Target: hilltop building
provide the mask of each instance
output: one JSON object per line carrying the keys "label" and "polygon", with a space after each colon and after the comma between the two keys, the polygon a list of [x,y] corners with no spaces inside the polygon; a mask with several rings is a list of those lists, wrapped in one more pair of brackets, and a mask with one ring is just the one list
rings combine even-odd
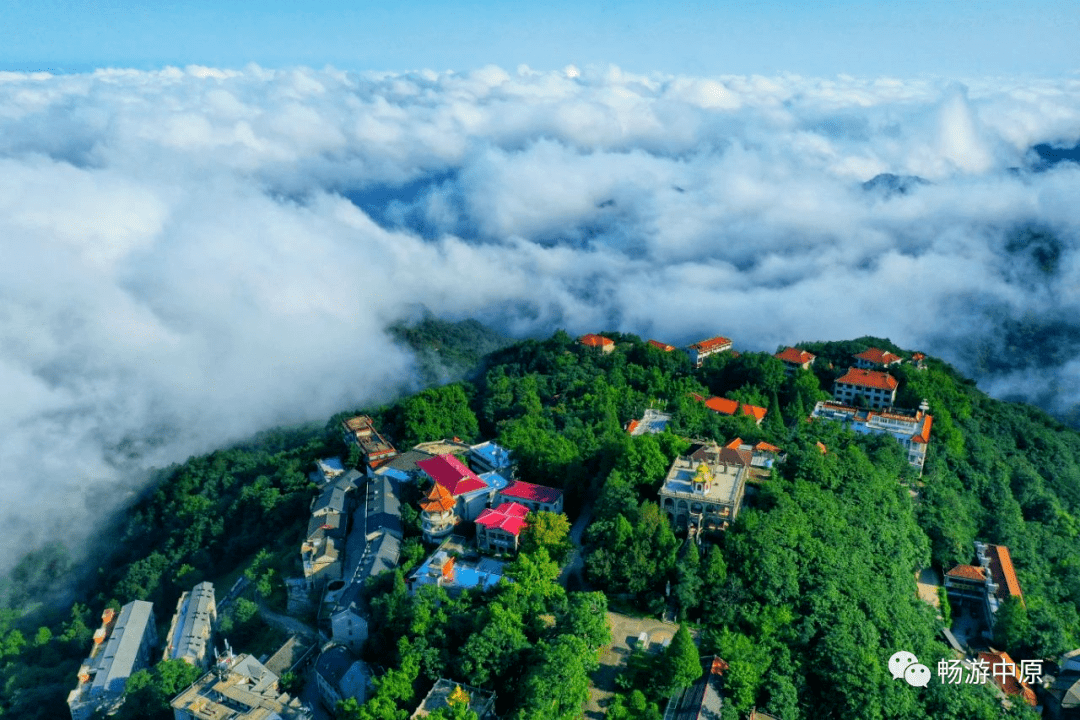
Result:
{"label": "hilltop building", "polygon": [[451,533],[460,521],[473,521],[494,499],[495,493],[505,488],[509,482],[497,473],[492,472],[479,476],[453,455],[445,454],[417,463],[422,472],[433,481],[433,485],[420,503],[423,532],[426,541],[435,542]]}
{"label": "hilltop building", "polygon": [[220,662],[209,672],[171,701],[175,720],[310,720],[312,713],[298,700],[279,690],[277,676],[250,655],[241,655]]}
{"label": "hilltop building", "polygon": [[863,352],[854,355],[855,363],[855,368],[866,369],[884,369],[892,366],[901,364],[903,358],[893,353],[880,349],[872,347]]}
{"label": "hilltop building", "polygon": [[766,408],[743,403],[741,404],[734,400],[715,396],[706,399],[702,395],[695,394],[691,395],[698,401],[703,403],[708,409],[719,414],[733,416],[740,415],[752,417],[757,425],[760,425],[767,413]]}
{"label": "hilltop building", "polygon": [[348,497],[357,484],[363,481],[363,475],[353,469],[339,475],[323,487],[319,495],[312,501],[311,514],[305,539],[301,546],[301,557],[305,580],[309,589],[342,578],[348,511]]}
{"label": "hilltop building", "polygon": [[913,412],[892,408],[882,411],[864,410],[841,404],[822,401],[816,404],[811,417],[844,424],[847,428],[861,434],[887,434],[893,437],[905,448],[909,464],[922,470],[924,464],[931,433],[933,417],[926,412],[928,406],[924,403],[918,412]]}
{"label": "hilltop building", "polygon": [[491,472],[497,473],[503,477],[509,479],[515,474],[515,465],[510,450],[504,448],[493,441],[486,441],[469,447],[467,458],[471,466],[480,474]]}
{"label": "hilltop building", "polygon": [[164,652],[163,660],[180,659],[205,671],[210,661],[209,650],[213,644],[213,627],[217,620],[215,594],[213,584],[209,582],[203,582],[194,586],[193,591],[181,593],[176,612],[172,619]]}
{"label": "hilltop building", "polygon": [[354,658],[344,646],[334,645],[322,651],[315,663],[315,675],[319,690],[320,700],[327,709],[333,713],[338,702],[350,698],[355,698],[361,704],[365,703],[367,691],[371,676],[366,664]]}
{"label": "hilltop building", "polygon": [[439,679],[417,709],[410,717],[410,720],[426,717],[440,709],[447,707],[452,703],[467,703],[469,709],[475,713],[480,720],[494,720],[495,693],[445,679]]}
{"label": "hilltop building", "polygon": [[836,401],[843,404],[868,407],[873,410],[894,405],[898,381],[886,372],[854,368],[849,368],[848,372],[836,380],[834,384],[833,396]]}
{"label": "hilltop building", "polygon": [[945,589],[950,602],[969,606],[980,612],[988,626],[993,629],[996,614],[1004,601],[1012,597],[1023,603],[1023,597],[1008,548],[1004,546],[975,542],[977,565],[956,565],[945,574]]}
{"label": "hilltop building", "polygon": [[344,645],[354,652],[360,652],[369,634],[367,598],[365,592],[365,583],[367,579],[396,568],[400,557],[400,538],[391,533],[378,533],[375,538],[362,546],[363,551],[348,584],[333,597],[333,609],[330,615],[331,632],[334,642]]}
{"label": "hilltop building", "polygon": [[527,525],[525,518],[529,512],[528,508],[516,502],[504,502],[496,508],[484,509],[476,520],[476,538],[478,547],[484,550],[509,553],[517,553],[520,534]]}
{"label": "hilltop building", "polygon": [[346,443],[354,443],[360,448],[363,459],[369,470],[373,470],[397,455],[395,448],[380,435],[373,425],[373,420],[369,416],[359,415],[342,421],[342,426]]}
{"label": "hilltop building", "polygon": [[656,340],[651,339],[647,340],[648,344],[662,351],[667,352],[671,352],[677,349],[673,346]]}
{"label": "hilltop building", "polygon": [[586,347],[606,354],[614,351],[615,347],[615,343],[611,339],[595,334],[587,334],[579,337],[579,343]]}
{"label": "hilltop building", "polygon": [[1020,666],[1004,651],[991,650],[987,652],[979,652],[977,656],[979,661],[987,663],[986,667],[990,668],[989,679],[1008,697],[1014,697],[1034,708],[1037,704],[1036,693],[1020,675]]}
{"label": "hilltop building", "polygon": [[694,368],[700,368],[707,357],[720,353],[731,350],[733,344],[731,340],[725,337],[720,336],[716,336],[688,346],[687,350],[689,354],[691,363]]}
{"label": "hilltop building", "polygon": [[424,585],[438,585],[454,595],[466,589],[477,588],[488,590],[494,588],[502,578],[505,563],[492,558],[479,556],[474,550],[470,550],[464,538],[459,536],[449,536],[407,579],[410,591],[414,592]]}
{"label": "hilltop building", "polygon": [[1080,648],[1061,655],[1058,661],[1058,669],[1055,676],[1044,678],[1046,692],[1045,697],[1045,716],[1050,720],[1080,720]]}
{"label": "hilltop building", "polygon": [[637,436],[645,434],[656,434],[664,431],[673,419],[673,415],[650,408],[644,411],[643,417],[639,420],[631,420],[626,429],[629,434],[633,436]]}
{"label": "hilltop building", "polygon": [[779,447],[763,441],[754,444],[744,443],[741,438],[736,437],[724,447],[750,454],[752,467],[765,470],[773,468],[775,464],[783,462],[787,459]]}
{"label": "hilltop building", "polygon": [[498,502],[512,502],[525,506],[530,512],[541,512],[562,513],[564,505],[563,490],[517,480],[512,482],[497,493]]}
{"label": "hilltop building", "polygon": [[138,600],[124,605],[118,614],[113,609],[106,609],[102,615],[102,626],[94,633],[91,653],[79,669],[77,686],[69,695],[67,701],[73,720],[87,720],[97,713],[109,714],[122,704],[126,682],[132,673],[149,665],[152,653],[158,641],[152,603]]}
{"label": "hilltop building", "polygon": [[672,465],[659,492],[660,504],[675,527],[703,530],[725,530],[738,514],[744,494],[746,479],[752,458],[750,453],[730,448],[723,448],[715,443],[698,443],[691,447],[688,455],[678,457]]}
{"label": "hilltop building", "polygon": [[806,351],[790,347],[774,355],[784,364],[786,375],[792,375],[800,369],[809,370],[815,361],[816,356]]}

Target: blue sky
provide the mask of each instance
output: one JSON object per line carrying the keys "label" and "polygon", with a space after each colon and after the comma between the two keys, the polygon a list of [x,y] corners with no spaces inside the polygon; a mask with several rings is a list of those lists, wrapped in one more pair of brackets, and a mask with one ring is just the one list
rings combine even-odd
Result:
{"label": "blue sky", "polygon": [[907,76],[1074,75],[1080,70],[1080,0],[898,0],[892,3],[843,0],[813,4],[791,0],[651,3],[639,2],[432,2],[428,0],[388,3],[335,0],[316,2],[249,1],[5,0],[0,7],[0,70],[82,71],[105,66],[143,68],[195,64],[240,68],[251,61],[267,67],[332,65],[347,70],[469,69],[492,63],[511,69],[523,63],[540,70],[608,63],[636,72],[657,71],[697,75],[797,73],[807,75]]}

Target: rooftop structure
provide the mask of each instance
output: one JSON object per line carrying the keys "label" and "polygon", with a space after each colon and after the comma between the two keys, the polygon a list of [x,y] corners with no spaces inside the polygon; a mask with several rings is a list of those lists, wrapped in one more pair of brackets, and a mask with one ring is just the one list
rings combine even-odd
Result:
{"label": "rooftop structure", "polygon": [[272,673],[280,677],[287,672],[291,672],[301,665],[310,654],[318,649],[316,641],[305,639],[298,635],[291,635],[271,657],[264,662],[264,666]]}
{"label": "rooftop structure", "polygon": [[873,347],[855,355],[855,367],[865,369],[882,368],[886,368],[893,365],[897,365],[902,362],[902,358],[888,351]]}
{"label": "rooftop structure", "polygon": [[124,605],[118,614],[110,608],[102,613],[102,626],[94,633],[91,653],[79,669],[77,687],[68,695],[68,703],[73,720],[87,720],[96,712],[111,713],[122,701],[127,679],[135,671],[148,666],[153,649],[157,642],[156,627],[152,603],[138,600]]}
{"label": "rooftop structure", "polygon": [[863,410],[847,405],[822,401],[816,404],[811,417],[841,423],[850,429],[861,434],[888,434],[895,438],[907,451],[908,462],[921,470],[924,465],[927,450],[930,439],[933,417],[925,412],[926,406],[915,412],[900,410],[894,408],[882,411]]}
{"label": "rooftop structure", "polygon": [[528,508],[523,505],[513,502],[503,502],[496,508],[484,509],[476,520],[477,541],[478,547],[489,551],[508,552],[517,552],[520,533],[527,525],[525,518],[529,512]]}
{"label": "rooftop structure", "polygon": [[224,661],[171,701],[175,720],[310,720],[312,714],[301,702],[280,691],[278,684],[279,678],[251,656],[241,655],[233,659]]}
{"label": "rooftop structure", "polygon": [[468,460],[478,473],[497,472],[508,478],[512,476],[514,471],[514,462],[510,451],[492,441],[488,441],[469,447]]}
{"label": "rooftop structure", "polygon": [[[363,499],[365,514],[364,534],[369,539],[379,532],[388,532],[400,538],[403,532],[397,482],[392,477],[385,475],[377,475],[368,481],[364,489]],[[358,531],[355,527],[353,532]]]}
{"label": "rooftop structure", "polygon": [[209,649],[212,645],[212,629],[216,621],[216,604],[213,583],[203,582],[194,586],[192,591],[182,593],[178,602],[176,611],[171,622],[163,659],[181,659],[190,664],[205,670],[210,660]]}
{"label": "rooftop structure", "polygon": [[437,454],[414,448],[403,452],[383,464],[373,472],[373,476],[385,475],[401,482],[413,482],[422,474],[417,463],[432,458]]}
{"label": "rooftop structure", "polygon": [[493,588],[503,577],[504,563],[490,558],[476,556],[474,551],[470,552],[466,545],[465,539],[459,536],[452,536],[447,538],[425,562],[412,573],[407,580],[411,590],[414,591],[425,585],[437,585],[452,593],[459,592],[466,589],[478,588],[486,590]]}
{"label": "rooftop structure", "polygon": [[455,456],[450,454],[444,454],[430,459],[418,462],[418,467],[437,484],[448,490],[451,495],[456,496],[486,488],[486,484],[471,470]]}
{"label": "rooftop structure", "polygon": [[790,347],[774,355],[784,364],[786,374],[791,375],[800,369],[809,370],[817,356],[805,351]]}
{"label": "rooftop structure", "polygon": [[365,463],[372,469],[379,466],[397,455],[397,451],[374,429],[373,420],[368,416],[360,415],[344,420],[342,424],[346,442],[353,442],[361,449]]}
{"label": "rooftop structure", "polygon": [[746,477],[752,460],[751,453],[720,446],[712,442],[692,445],[688,455],[678,457],[673,463],[659,492],[660,503],[675,527],[693,527],[698,530],[713,529],[725,530],[738,514],[745,490]]}
{"label": "rooftop structure", "polygon": [[563,511],[563,490],[521,481],[514,481],[498,492],[498,497],[501,502],[514,502],[523,505],[533,512],[544,511],[548,512],[559,513]]}
{"label": "rooftop structure", "polygon": [[344,473],[345,469],[341,458],[337,457],[323,459],[317,460],[315,474],[319,482],[326,483],[331,481]]}
{"label": "rooftop structure", "polygon": [[731,340],[725,337],[717,336],[690,345],[687,349],[690,356],[691,364],[696,368],[702,367],[704,360],[709,356],[730,350],[733,344]]}
{"label": "rooftop structure", "polygon": [[898,385],[898,381],[886,372],[855,368],[850,368],[847,372],[835,381],[833,395],[836,401],[849,405],[857,405],[877,409],[893,405]]}
{"label": "rooftop structure", "polygon": [[664,431],[673,418],[671,414],[649,408],[644,411],[643,417],[639,420],[632,420],[627,427],[628,433],[633,436],[637,436],[645,434],[656,434]]}
{"label": "rooftop structure", "polygon": [[662,351],[666,352],[670,352],[676,349],[674,346],[651,339],[648,340],[648,344]]}
{"label": "rooftop structure", "polygon": [[340,645],[335,645],[328,648],[321,653],[315,663],[315,673],[321,701],[327,709],[333,712],[338,702],[348,698],[356,698],[361,705],[365,700],[370,674],[365,663],[354,658],[346,648]]}
{"label": "rooftop structure", "polygon": [[996,614],[1003,602],[1011,597],[1024,601],[1008,548],[1000,545],[993,545],[975,542],[977,565],[956,565],[945,574],[945,588],[950,600],[954,602],[971,604],[981,611],[987,624],[993,629]]}
{"label": "rooftop structure", "polygon": [[345,645],[358,653],[368,635],[367,612],[365,585],[367,579],[396,568],[400,557],[400,539],[393,534],[382,532],[366,542],[353,570],[345,579],[346,587],[335,595],[327,595],[334,598],[334,607],[330,614],[332,636],[334,641]]}
{"label": "rooftop structure", "polygon": [[1017,697],[1030,706],[1034,707],[1037,703],[1035,692],[1020,676],[1020,667],[1005,651],[978,652],[978,660],[986,663],[989,670],[989,677],[1008,697]]}
{"label": "rooftop structure", "polygon": [[579,337],[579,343],[586,347],[598,350],[604,353],[609,353],[613,351],[615,347],[615,343],[611,339],[595,334],[587,334]]}
{"label": "rooftop structure", "polygon": [[426,717],[437,710],[447,707],[452,703],[468,703],[468,708],[474,712],[480,720],[488,720],[494,717],[494,711],[495,693],[445,679],[439,679],[417,709],[410,717],[410,720]]}
{"label": "rooftop structure", "polygon": [[781,454],[780,448],[763,441],[754,444],[744,443],[741,438],[735,438],[724,447],[751,454],[751,467],[765,469],[770,469],[778,462],[783,462],[787,457]]}
{"label": "rooftop structure", "polygon": [[729,668],[728,664],[717,656],[705,656],[700,659],[702,667],[702,674],[693,684],[670,698],[664,716],[663,720],[708,720],[720,718],[723,701],[722,691],[723,687],[723,675]]}
{"label": "rooftop structure", "polygon": [[701,396],[695,394],[694,397],[705,404],[706,407],[716,413],[732,416],[739,415],[749,416],[753,418],[756,424],[760,424],[768,412],[766,408],[746,404],[741,404],[736,401],[715,396],[706,399]]}

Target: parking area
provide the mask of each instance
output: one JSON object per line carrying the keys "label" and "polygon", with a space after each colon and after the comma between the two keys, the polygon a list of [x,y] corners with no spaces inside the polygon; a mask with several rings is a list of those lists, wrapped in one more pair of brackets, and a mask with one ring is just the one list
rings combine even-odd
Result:
{"label": "parking area", "polygon": [[673,638],[678,625],[662,622],[653,618],[640,618],[609,612],[607,616],[612,631],[613,641],[603,652],[600,659],[600,668],[593,674],[589,697],[585,710],[585,717],[592,719],[604,718],[606,707],[616,689],[615,681],[632,649],[639,647],[643,639],[645,649],[656,652]]}

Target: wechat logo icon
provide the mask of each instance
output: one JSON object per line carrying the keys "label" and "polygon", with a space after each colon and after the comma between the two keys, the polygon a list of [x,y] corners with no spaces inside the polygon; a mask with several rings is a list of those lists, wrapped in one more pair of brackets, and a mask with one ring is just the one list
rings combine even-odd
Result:
{"label": "wechat logo icon", "polygon": [[888,665],[894,680],[903,677],[908,684],[917,687],[924,687],[929,684],[931,676],[930,669],[925,665],[919,663],[917,658],[912,652],[900,651],[893,654],[889,660]]}

